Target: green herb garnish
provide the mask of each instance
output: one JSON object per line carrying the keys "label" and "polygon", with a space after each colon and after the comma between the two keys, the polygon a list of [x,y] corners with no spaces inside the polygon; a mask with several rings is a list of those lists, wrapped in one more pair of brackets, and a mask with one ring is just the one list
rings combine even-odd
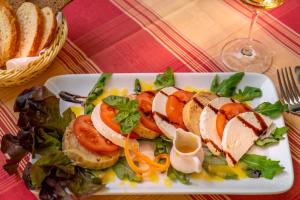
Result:
{"label": "green herb garnish", "polygon": [[118,111],[114,119],[116,121],[120,124],[120,127],[123,134],[126,134],[131,133],[138,123],[140,119],[140,113],[138,110],[138,102],[135,100],[129,100],[129,98],[120,96],[113,96],[113,95],[107,97],[103,99],[103,102],[117,109]]}
{"label": "green herb garnish", "polygon": [[134,92],[136,93],[140,93],[142,90],[141,84],[139,79],[135,79],[134,88]]}
{"label": "green herb garnish", "polygon": [[255,108],[256,111],[266,116],[268,116],[273,119],[274,119],[280,116],[283,112],[288,111],[288,105],[286,104],[282,104],[279,100],[273,104],[269,102],[264,102],[259,105]]}
{"label": "green herb garnish", "polygon": [[215,93],[221,96],[226,97],[230,97],[234,95],[236,88],[239,83],[242,79],[244,75],[244,72],[240,72],[233,74],[233,75],[226,79],[221,82],[220,83],[220,79],[218,75],[215,76],[211,84],[210,90]]}
{"label": "green herb garnish", "polygon": [[118,160],[118,161],[112,168],[115,173],[119,179],[124,180],[124,179],[128,179],[130,181],[136,182],[140,182],[142,181],[142,177],[140,176],[136,176],[135,172],[130,168],[125,158],[123,157]]}
{"label": "green herb garnish", "polygon": [[262,92],[260,88],[257,88],[248,86],[246,87],[242,90],[238,90],[238,91],[235,95],[234,93],[233,99],[235,99],[241,102],[252,100],[255,98],[260,97],[262,96]]}
{"label": "green herb garnish", "polygon": [[175,84],[175,79],[173,71],[172,67],[171,69],[169,66],[163,74],[158,74],[154,83],[155,86],[157,90],[160,90],[166,87],[174,86]]}
{"label": "green herb garnish", "polygon": [[277,144],[281,139],[284,139],[283,135],[288,131],[288,128],[286,127],[280,127],[282,128],[277,128],[272,131],[270,135],[270,136],[267,137],[262,139],[257,140],[255,143],[257,146],[266,147],[273,144]]}
{"label": "green herb garnish", "polygon": [[169,139],[165,137],[158,137],[154,139],[155,149],[154,153],[156,157],[157,156],[160,154],[170,154],[170,153],[172,146],[172,140]]}
{"label": "green herb garnish", "polygon": [[260,173],[261,176],[268,179],[273,179],[273,177],[282,172],[284,168],[283,167],[279,165],[279,161],[276,161],[268,159],[266,156],[251,154],[246,154],[240,159],[241,167],[247,171],[248,171],[248,175],[252,173],[251,172],[255,171]]}
{"label": "green herb garnish", "polygon": [[110,73],[102,73],[100,77],[92,89],[89,93],[84,105],[84,112],[85,114],[89,114],[93,111],[94,107],[93,101],[95,100],[103,93],[106,80],[112,76],[112,74]]}

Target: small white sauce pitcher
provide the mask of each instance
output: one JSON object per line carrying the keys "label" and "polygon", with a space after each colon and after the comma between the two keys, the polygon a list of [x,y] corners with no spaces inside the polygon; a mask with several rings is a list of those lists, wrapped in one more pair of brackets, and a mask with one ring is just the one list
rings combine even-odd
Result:
{"label": "small white sauce pitcher", "polygon": [[[170,153],[170,160],[172,167],[173,167],[177,170],[184,173],[191,173],[195,172],[197,173],[201,172],[202,168],[202,163],[204,159],[204,154],[201,141],[200,136],[194,134],[190,132],[187,132],[182,129],[176,129],[176,134],[173,140],[173,146]],[[188,152],[180,150],[184,146],[188,146]]]}

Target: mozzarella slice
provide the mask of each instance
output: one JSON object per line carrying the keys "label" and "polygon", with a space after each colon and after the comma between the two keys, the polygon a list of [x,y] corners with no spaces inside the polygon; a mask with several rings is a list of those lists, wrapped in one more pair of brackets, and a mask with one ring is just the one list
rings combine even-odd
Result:
{"label": "mozzarella slice", "polygon": [[[272,120],[257,113],[251,112],[246,112],[238,115],[230,120],[226,125],[223,133],[222,144],[223,150],[225,154],[228,165],[232,166],[245,154],[258,138],[264,134],[272,124]],[[260,120],[265,122],[266,127],[263,127]]]}
{"label": "mozzarella slice", "polygon": [[171,95],[179,90],[180,89],[178,89],[174,87],[166,87],[158,92],[155,96],[153,100],[152,107],[152,111],[154,114],[154,119],[158,127],[168,138],[173,139],[176,133],[176,127],[172,124],[167,121],[167,111],[166,111],[168,96]]}
{"label": "mozzarella slice", "polygon": [[[125,143],[126,137],[116,132],[105,124],[101,118],[101,110],[100,108],[102,103],[99,103],[94,109],[91,115],[92,122],[94,127],[98,130],[97,131],[107,139],[113,143],[124,148],[125,147]],[[129,147],[132,148],[139,145],[136,139],[129,139]]]}
{"label": "mozzarella slice", "polygon": [[210,101],[210,103],[205,107],[204,108],[202,112],[201,112],[199,125],[201,136],[209,149],[212,153],[219,156],[222,150],[221,142],[222,138],[220,138],[217,132],[216,125],[216,119],[218,110],[225,104],[235,102],[235,101],[229,98],[224,97],[220,97]]}

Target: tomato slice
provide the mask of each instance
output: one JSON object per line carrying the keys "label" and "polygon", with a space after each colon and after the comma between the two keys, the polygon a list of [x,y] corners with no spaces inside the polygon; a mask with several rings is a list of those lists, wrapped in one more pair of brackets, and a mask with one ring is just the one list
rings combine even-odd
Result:
{"label": "tomato slice", "polygon": [[239,114],[242,113],[249,111],[250,111],[250,108],[243,104],[239,103],[230,103],[223,105],[219,110],[218,114],[217,112],[216,125],[217,131],[220,138],[222,138],[224,129],[228,121]]}
{"label": "tomato slice", "polygon": [[[114,120],[115,115],[117,114],[117,110],[105,103],[102,103],[100,107],[101,112],[100,116],[104,123],[113,130],[118,133],[121,134],[120,124]],[[135,133],[130,133],[130,138],[134,139],[140,137]]]}
{"label": "tomato slice", "polygon": [[150,91],[148,92],[143,92],[137,95],[136,100],[138,101],[139,109],[143,112],[147,113],[151,113],[152,111],[152,104],[155,94],[155,93]]}
{"label": "tomato slice", "polygon": [[183,121],[183,117],[182,114],[185,103],[191,99],[193,95],[193,93],[182,90],[179,90],[168,97],[166,109],[168,118],[174,125],[177,128],[181,128],[186,129]]}
{"label": "tomato slice", "polygon": [[152,113],[152,104],[155,94],[154,92],[148,91],[147,92],[143,92],[137,95],[136,100],[137,100],[139,105],[139,109],[141,112],[141,123],[147,128],[158,133],[161,133],[160,129],[157,126],[154,120]]}
{"label": "tomato slice", "polygon": [[186,91],[182,90],[178,90],[178,91],[172,94],[172,96],[175,96],[176,97],[181,101],[185,103],[189,101],[192,97],[194,94],[191,92]]}
{"label": "tomato slice", "polygon": [[101,135],[94,127],[92,123],[91,117],[88,115],[82,115],[75,119],[73,126],[73,131],[79,143],[88,150],[94,152],[101,154],[112,153],[110,152],[116,151],[120,148],[119,147],[108,140]]}
{"label": "tomato slice", "polygon": [[147,128],[158,133],[161,133],[160,129],[158,128],[157,124],[156,124],[152,114],[146,113],[141,112],[141,123]]}

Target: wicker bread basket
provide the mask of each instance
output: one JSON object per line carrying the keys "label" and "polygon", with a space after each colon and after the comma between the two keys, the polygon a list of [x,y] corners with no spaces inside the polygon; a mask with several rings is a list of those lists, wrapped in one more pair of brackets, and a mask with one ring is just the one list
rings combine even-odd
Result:
{"label": "wicker bread basket", "polygon": [[50,65],[61,49],[66,41],[67,35],[68,30],[67,23],[64,17],[62,17],[62,22],[57,31],[56,36],[47,50],[42,54],[35,60],[28,64],[29,65],[25,68],[27,69],[20,70],[16,69],[4,70],[0,70],[0,87],[9,87],[21,85],[31,80],[39,74],[46,70],[49,65]]}

